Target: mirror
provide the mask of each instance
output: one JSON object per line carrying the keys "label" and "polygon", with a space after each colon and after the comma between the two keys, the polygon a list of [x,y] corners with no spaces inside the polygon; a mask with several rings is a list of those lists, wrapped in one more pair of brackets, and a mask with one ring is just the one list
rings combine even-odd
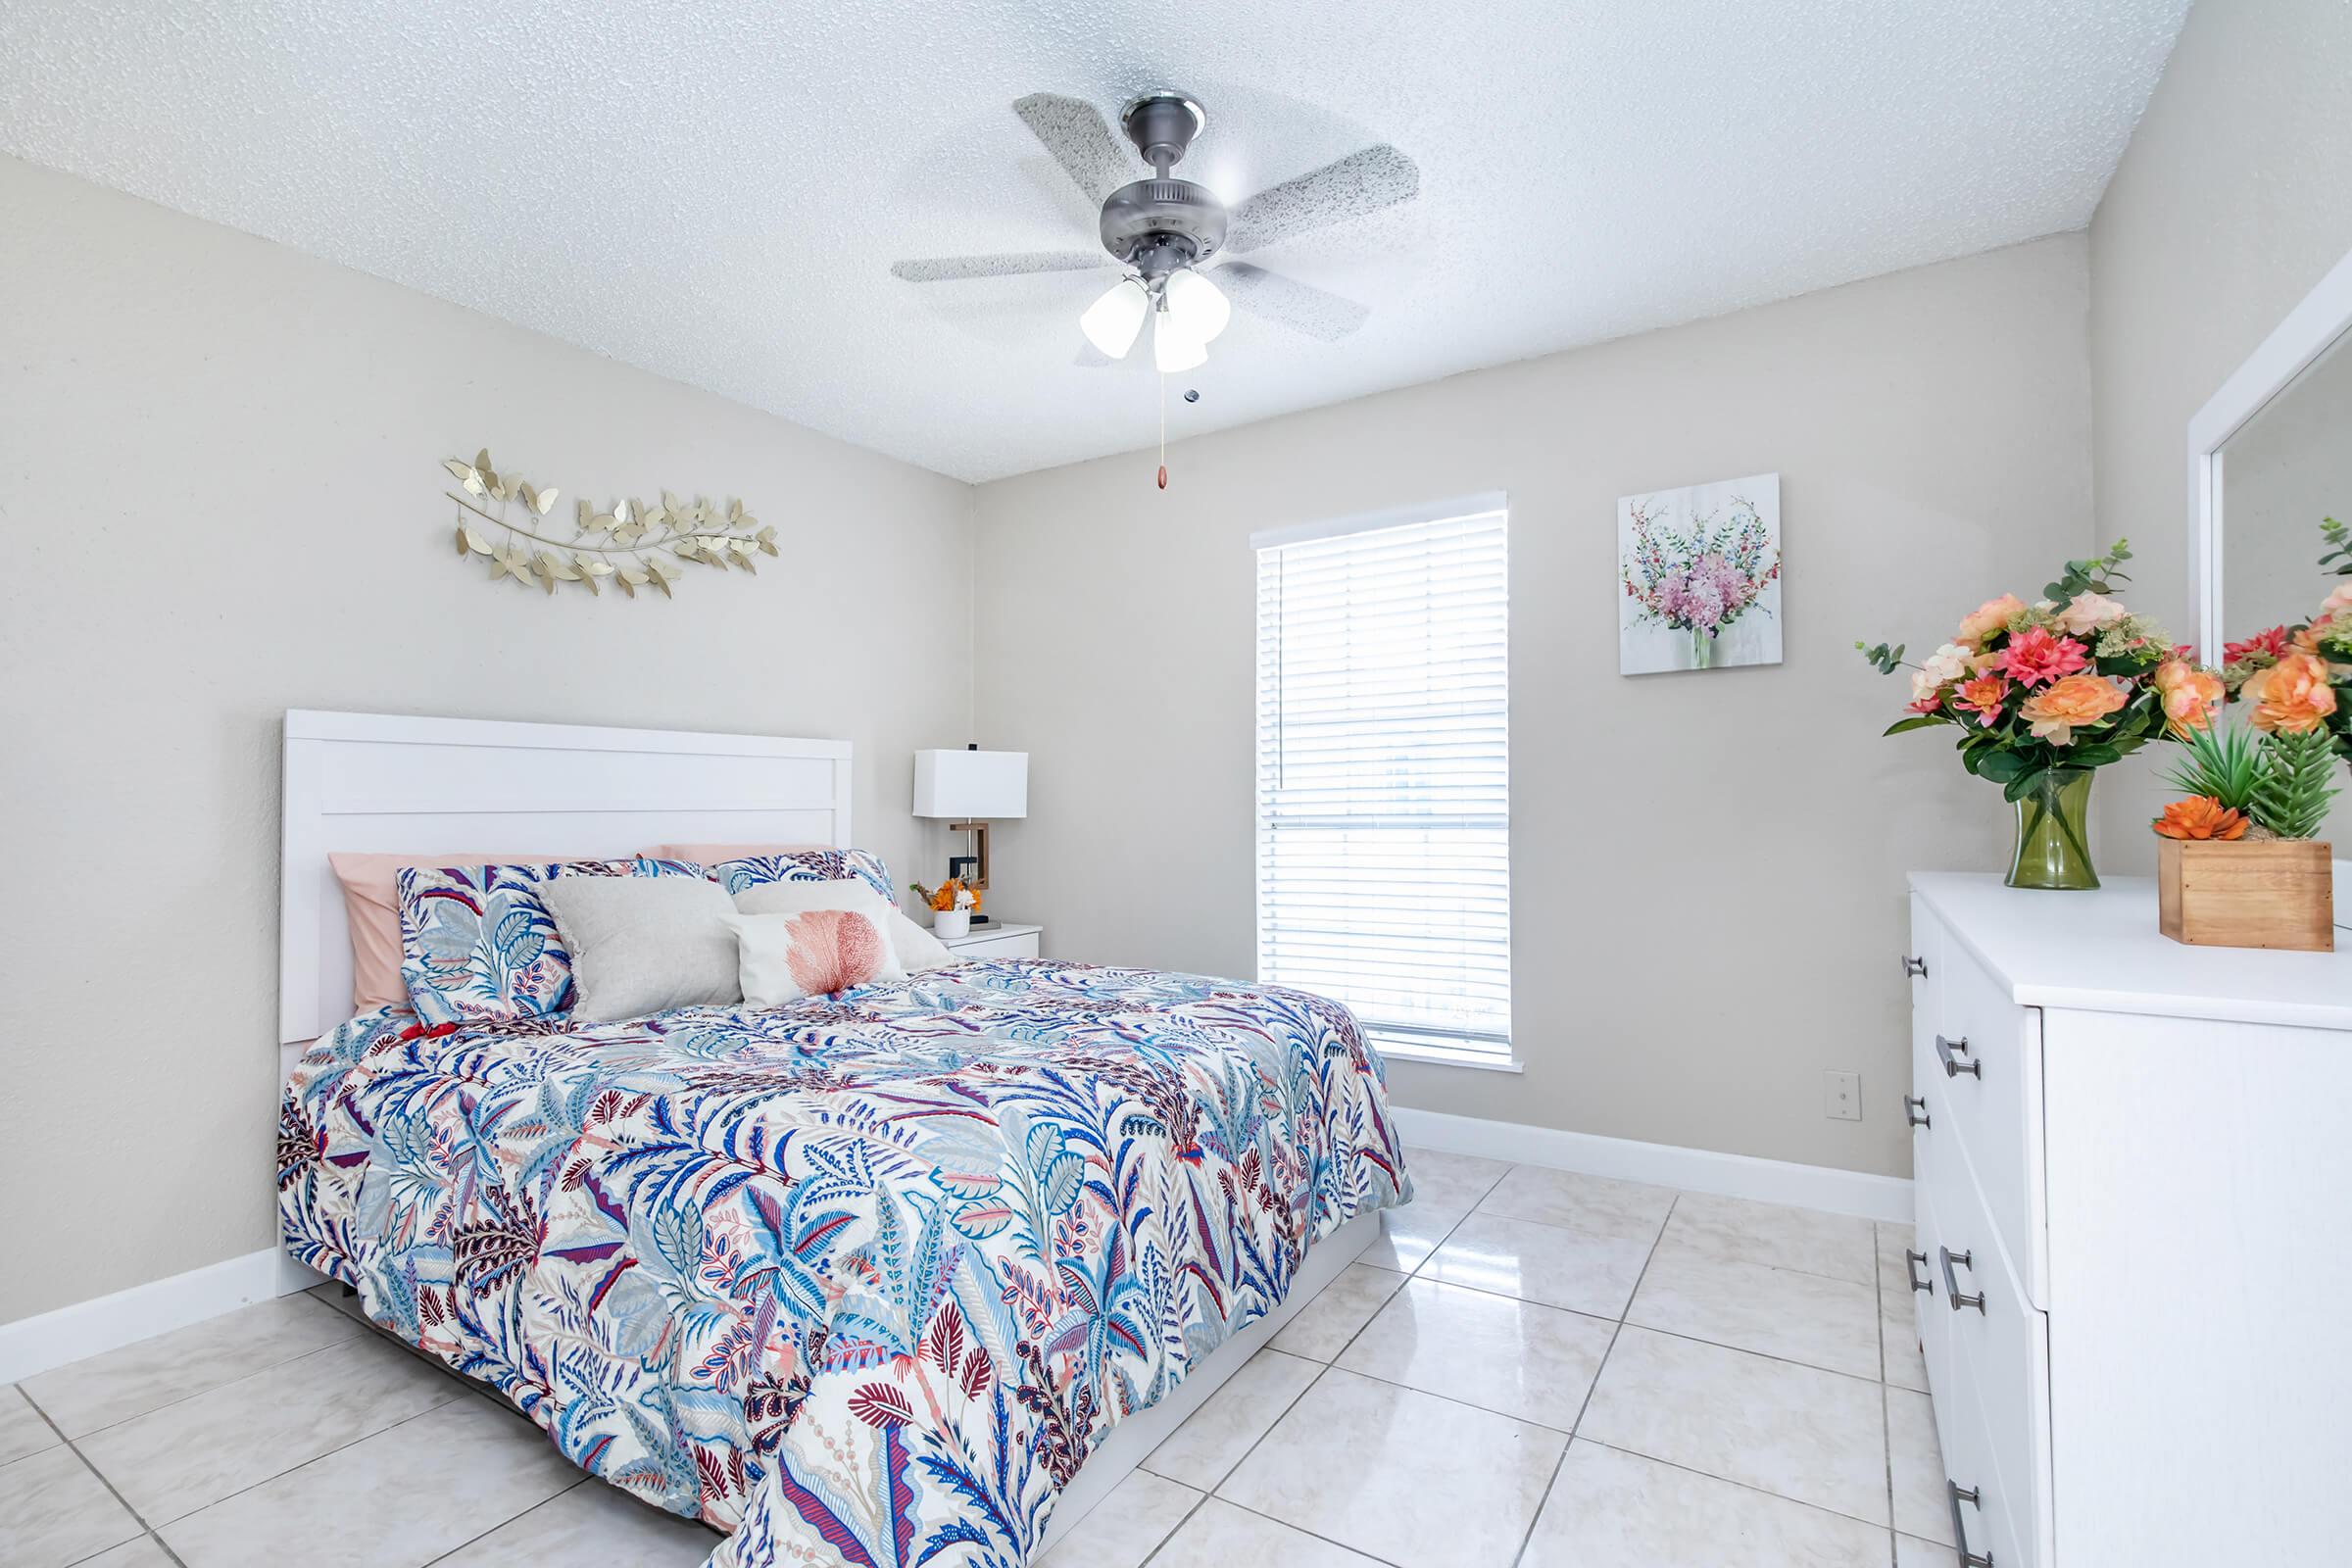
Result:
{"label": "mirror", "polygon": [[2309,622],[2329,591],[2348,580],[2318,561],[2331,546],[2322,538],[2322,520],[2330,517],[2352,521],[2352,335],[2340,336],[2224,443],[2216,468],[2220,483],[2220,632],[2234,641],[2271,627]]}
{"label": "mirror", "polygon": [[[2346,257],[2289,315],[2189,423],[2191,553],[2202,659],[2218,666],[2226,662],[2226,647],[2273,628],[2305,624],[2317,618],[2332,591],[2352,588],[2352,576],[2337,573],[2343,561],[2320,561],[2338,545],[2322,532],[2327,518],[2352,523],[2352,257]],[[2352,883],[2352,776],[2338,768],[2339,794],[2323,836],[2336,848],[2339,925],[2352,917],[2342,902]]]}

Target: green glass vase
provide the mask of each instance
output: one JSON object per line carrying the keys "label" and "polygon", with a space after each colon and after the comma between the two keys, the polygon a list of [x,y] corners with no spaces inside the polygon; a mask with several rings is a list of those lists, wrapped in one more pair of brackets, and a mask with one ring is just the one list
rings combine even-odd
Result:
{"label": "green glass vase", "polygon": [[1711,631],[1702,627],[1692,627],[1690,631],[1692,662],[1692,668],[1702,670],[1711,668],[1714,662],[1715,639]]}
{"label": "green glass vase", "polygon": [[2015,843],[2005,885],[2015,888],[2053,890],[2088,890],[2101,886],[2088,851],[2087,810],[2093,772],[2087,769],[2052,770],[2033,792],[2015,802]]}

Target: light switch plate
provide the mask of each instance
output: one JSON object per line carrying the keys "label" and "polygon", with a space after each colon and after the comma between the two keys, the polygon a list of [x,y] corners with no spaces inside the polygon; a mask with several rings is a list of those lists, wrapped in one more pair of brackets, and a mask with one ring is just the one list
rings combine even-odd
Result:
{"label": "light switch plate", "polygon": [[1862,1116],[1858,1072],[1830,1070],[1825,1073],[1826,1103],[1825,1112],[1829,1118],[1858,1121]]}

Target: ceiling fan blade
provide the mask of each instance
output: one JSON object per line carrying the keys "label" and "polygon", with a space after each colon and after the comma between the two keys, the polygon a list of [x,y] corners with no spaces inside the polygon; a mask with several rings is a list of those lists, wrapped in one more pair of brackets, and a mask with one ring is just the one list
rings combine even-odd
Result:
{"label": "ceiling fan blade", "polygon": [[1208,275],[1242,308],[1265,319],[1325,342],[1335,342],[1356,331],[1368,317],[1369,307],[1248,263],[1228,261],[1216,266]]}
{"label": "ceiling fan blade", "polygon": [[915,283],[999,277],[1047,272],[1088,270],[1110,267],[1110,258],[1103,252],[1055,251],[901,260],[891,265],[892,275]]}
{"label": "ceiling fan blade", "polygon": [[1225,251],[1237,253],[1248,252],[1412,199],[1419,191],[1418,167],[1395,146],[1380,144],[1364,148],[1309,172],[1267,188],[1242,202],[1232,213]]}
{"label": "ceiling fan blade", "polygon": [[1014,101],[1013,110],[1077,186],[1096,204],[1101,204],[1110,193],[1133,178],[1127,155],[1098,109],[1086,100],[1043,93],[1029,95]]}

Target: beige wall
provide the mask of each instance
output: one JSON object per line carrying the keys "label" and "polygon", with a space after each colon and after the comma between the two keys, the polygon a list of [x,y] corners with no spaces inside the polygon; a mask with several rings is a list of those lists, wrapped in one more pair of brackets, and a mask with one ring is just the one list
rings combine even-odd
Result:
{"label": "beige wall", "polygon": [[[2347,111],[2345,66],[2352,58],[2352,7],[2343,0],[2202,0],[2191,12],[2151,102],[2091,224],[2091,318],[2098,539],[2129,534],[2140,556],[2133,598],[2184,638],[2194,635],[2187,571],[2186,421],[2352,244],[2352,111]],[[2143,824],[2163,803],[2162,757],[2132,761],[2101,789],[2102,864],[2112,870],[2145,871],[2153,866],[2152,839]]]}
{"label": "beige wall", "polygon": [[[1993,866],[2007,843],[1998,798],[1962,774],[1937,737],[1877,738],[1904,695],[1853,652],[1856,637],[1924,641],[1993,591],[2045,579],[2055,559],[2078,553],[2090,511],[2085,244],[2079,234],[1881,278],[1696,324],[1485,371],[1202,438],[1172,449],[1164,496],[1141,452],[995,483],[980,488],[977,725],[983,743],[1032,752],[1032,816],[999,830],[994,906],[1050,925],[1054,950],[1072,956],[1247,975],[1254,969],[1252,837],[1253,530],[1500,488],[1511,498],[1514,1022],[1524,1077],[1397,1063],[1391,1079],[1403,1104],[1889,1174],[1906,1171],[1907,995],[1899,973],[1906,868]],[[1786,664],[1627,680],[1616,675],[1614,505],[1620,494],[1776,469],[1784,477]],[[1827,1120],[1822,1074],[1833,1067],[1863,1074],[1864,1121]]]}
{"label": "beige wall", "polygon": [[[847,737],[857,748],[858,837],[912,872],[946,847],[907,815],[911,750],[964,741],[969,725],[969,487],[407,290],[46,171],[0,157],[0,790],[10,897],[0,910],[0,1322],[271,1246],[279,711],[295,706]],[[583,494],[670,489],[740,495],[780,531],[783,555],[757,579],[688,579],[674,603],[542,599],[452,560],[439,459],[488,443],[496,456]]]}

